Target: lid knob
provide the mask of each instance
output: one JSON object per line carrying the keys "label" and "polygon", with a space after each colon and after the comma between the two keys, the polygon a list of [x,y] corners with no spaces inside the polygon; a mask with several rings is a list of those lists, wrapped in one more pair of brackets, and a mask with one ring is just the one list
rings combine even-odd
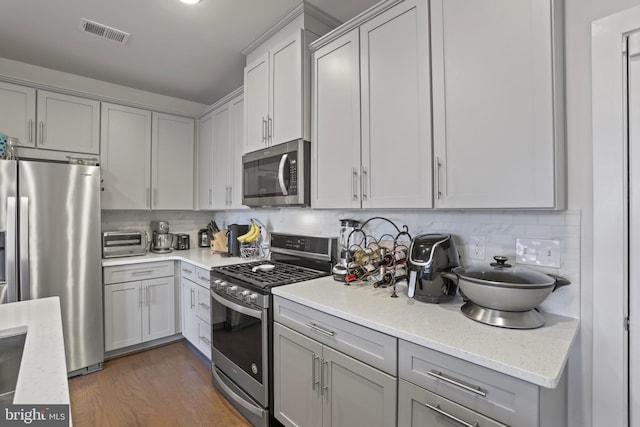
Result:
{"label": "lid knob", "polygon": [[491,266],[501,268],[508,268],[512,265],[505,262],[509,259],[505,256],[495,256],[493,257],[496,262],[492,263],[490,263]]}

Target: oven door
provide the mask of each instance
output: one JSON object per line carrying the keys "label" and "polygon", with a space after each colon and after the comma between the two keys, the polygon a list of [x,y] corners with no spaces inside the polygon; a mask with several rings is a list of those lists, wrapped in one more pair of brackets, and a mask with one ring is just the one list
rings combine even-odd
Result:
{"label": "oven door", "polygon": [[238,386],[264,407],[268,407],[268,322],[266,309],[257,309],[228,298],[224,295],[211,290],[212,336],[212,363]]}

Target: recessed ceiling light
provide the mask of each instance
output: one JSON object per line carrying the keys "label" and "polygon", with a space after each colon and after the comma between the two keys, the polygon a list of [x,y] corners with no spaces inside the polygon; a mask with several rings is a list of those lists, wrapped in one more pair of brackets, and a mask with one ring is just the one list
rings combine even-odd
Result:
{"label": "recessed ceiling light", "polygon": [[200,0],[179,0],[183,3],[191,5],[196,4],[200,2]]}

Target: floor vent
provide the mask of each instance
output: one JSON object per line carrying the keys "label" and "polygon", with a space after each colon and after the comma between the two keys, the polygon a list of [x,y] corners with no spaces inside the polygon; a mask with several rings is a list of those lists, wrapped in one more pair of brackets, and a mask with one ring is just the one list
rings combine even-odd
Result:
{"label": "floor vent", "polygon": [[85,18],[81,18],[80,25],[80,29],[85,32],[93,34],[98,36],[124,45],[127,41],[130,36],[130,34],[120,30],[89,20]]}

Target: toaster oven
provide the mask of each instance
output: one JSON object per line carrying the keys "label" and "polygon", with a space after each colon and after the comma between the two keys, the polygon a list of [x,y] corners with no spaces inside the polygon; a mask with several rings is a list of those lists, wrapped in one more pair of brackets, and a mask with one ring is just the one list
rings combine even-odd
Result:
{"label": "toaster oven", "polygon": [[145,255],[147,252],[147,235],[145,231],[109,231],[102,233],[102,252],[103,258],[109,258],[127,256]]}

